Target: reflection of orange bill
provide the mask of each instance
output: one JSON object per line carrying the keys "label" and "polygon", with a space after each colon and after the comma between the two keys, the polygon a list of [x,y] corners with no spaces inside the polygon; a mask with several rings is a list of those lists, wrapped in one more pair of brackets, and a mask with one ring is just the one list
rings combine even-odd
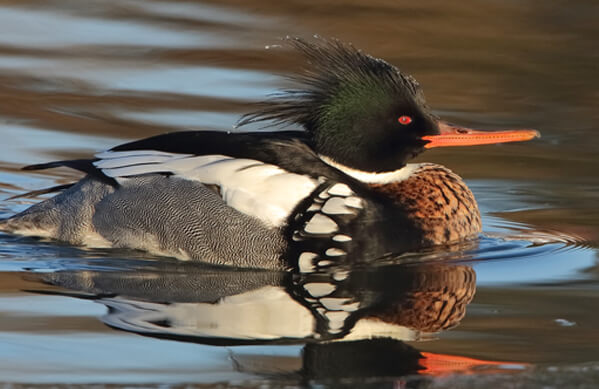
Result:
{"label": "reflection of orange bill", "polygon": [[436,376],[440,376],[458,373],[463,374],[496,373],[502,372],[505,373],[516,370],[520,371],[530,367],[530,364],[518,362],[503,362],[482,360],[459,356],[451,355],[422,352],[423,358],[419,359],[419,364],[424,368],[418,373]]}

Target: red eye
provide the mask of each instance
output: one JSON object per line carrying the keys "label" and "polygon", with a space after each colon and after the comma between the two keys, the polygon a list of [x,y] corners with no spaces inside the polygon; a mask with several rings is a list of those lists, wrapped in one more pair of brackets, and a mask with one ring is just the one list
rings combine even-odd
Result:
{"label": "red eye", "polygon": [[411,123],[412,122],[412,118],[410,116],[404,115],[398,118],[398,122],[403,125],[407,125]]}

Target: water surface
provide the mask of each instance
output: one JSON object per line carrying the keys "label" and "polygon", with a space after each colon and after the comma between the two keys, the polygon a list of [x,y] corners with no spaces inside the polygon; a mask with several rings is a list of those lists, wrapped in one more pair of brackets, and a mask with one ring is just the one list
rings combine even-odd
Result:
{"label": "water surface", "polygon": [[[0,235],[0,382],[24,384],[191,384],[282,387],[320,383],[326,386],[455,387],[593,387],[599,380],[599,293],[598,120],[599,84],[596,22],[599,6],[592,0],[547,2],[429,1],[416,5],[406,1],[258,2],[122,1],[2,1],[0,12],[0,193],[3,199],[24,191],[70,182],[79,176],[70,170],[22,173],[18,169],[25,164],[86,156],[128,140],[181,129],[215,129],[229,132],[248,104],[289,83],[284,78],[302,66],[301,58],[278,45],[285,35],[338,37],[395,64],[418,79],[436,113],[455,123],[491,129],[516,126],[539,129],[544,137],[534,142],[428,152],[418,159],[444,164],[465,178],[477,198],[482,211],[485,234],[478,243],[408,255],[370,268],[340,268],[329,273],[296,277],[280,273],[225,270],[183,264],[125,250],[87,250],[29,238]],[[11,215],[40,198],[0,201],[0,216]]]}

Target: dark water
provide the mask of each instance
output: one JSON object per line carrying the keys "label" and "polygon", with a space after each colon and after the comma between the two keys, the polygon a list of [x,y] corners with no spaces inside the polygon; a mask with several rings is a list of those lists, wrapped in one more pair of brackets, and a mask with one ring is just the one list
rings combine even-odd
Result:
{"label": "dark water", "polygon": [[[78,178],[69,170],[26,174],[17,170],[24,164],[89,155],[130,139],[186,128],[229,130],[251,102],[286,84],[283,77],[302,66],[296,54],[274,47],[284,35],[339,37],[395,64],[421,81],[431,106],[443,118],[466,125],[492,129],[515,126],[540,129],[543,138],[527,143],[428,152],[419,159],[443,164],[465,177],[482,207],[485,235],[479,243],[395,258],[370,268],[342,268],[311,275],[227,270],[188,265],[127,251],[87,250],[26,238],[0,235],[0,383],[53,384],[91,383],[132,385],[185,384],[212,386],[284,387],[302,385],[396,387],[594,387],[599,381],[599,205],[599,141],[598,4],[594,1],[447,2],[369,1],[295,2],[85,1],[2,1],[0,9],[0,187],[2,198]],[[0,217],[11,214],[40,199],[1,201]]]}

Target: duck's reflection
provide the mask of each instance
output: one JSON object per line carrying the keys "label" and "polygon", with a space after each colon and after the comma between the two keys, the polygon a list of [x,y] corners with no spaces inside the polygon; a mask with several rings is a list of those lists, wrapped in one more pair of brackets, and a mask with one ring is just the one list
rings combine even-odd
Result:
{"label": "duck's reflection", "polygon": [[44,281],[69,290],[66,294],[93,299],[107,306],[109,312],[101,319],[111,327],[149,336],[216,345],[270,344],[304,344],[302,373],[312,377],[403,375],[424,369],[421,352],[402,342],[422,339],[434,333],[457,325],[464,315],[466,307],[475,294],[475,273],[469,266],[446,263],[427,263],[362,269],[332,268],[325,272],[306,274],[243,270],[209,269],[177,264],[158,270],[114,271],[62,271],[43,275]]}

